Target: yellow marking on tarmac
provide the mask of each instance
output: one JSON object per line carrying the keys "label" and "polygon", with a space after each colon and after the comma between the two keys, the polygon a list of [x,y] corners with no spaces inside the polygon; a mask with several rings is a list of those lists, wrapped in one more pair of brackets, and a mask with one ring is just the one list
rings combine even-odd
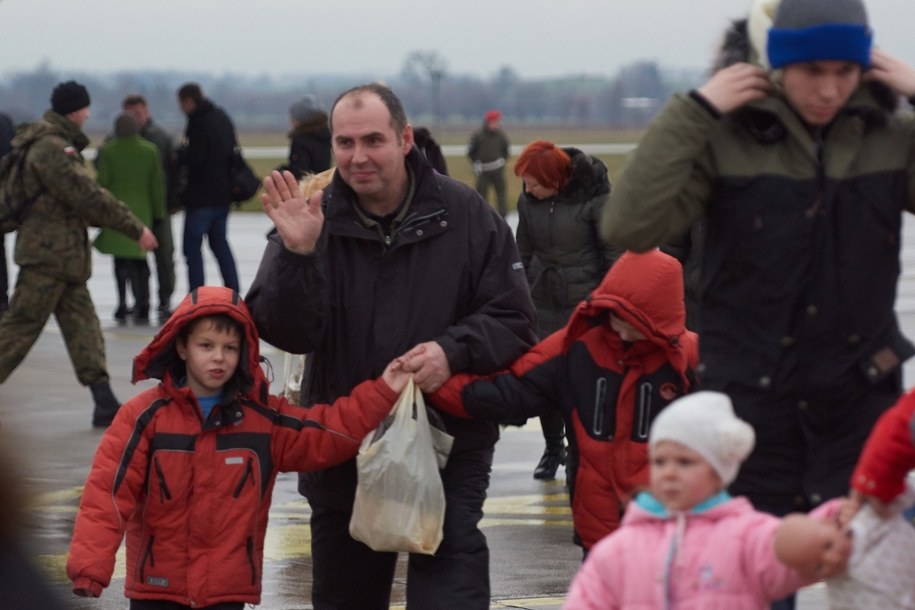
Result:
{"label": "yellow marking on tarmac", "polygon": [[52,505],[70,501],[74,501],[78,502],[81,496],[84,486],[80,485],[71,488],[50,492],[35,495],[30,498],[30,504],[34,507]]}
{"label": "yellow marking on tarmac", "polygon": [[492,600],[490,608],[492,609],[503,608],[507,609],[516,608],[521,608],[526,609],[530,608],[560,606],[565,600],[565,596],[555,596],[553,597],[517,598],[498,600]]}
{"label": "yellow marking on tarmac", "polygon": [[[552,597],[516,598],[497,600],[491,600],[490,610],[501,609],[528,609],[542,607],[554,607],[562,605],[565,601],[565,596],[556,596]],[[406,605],[392,604],[389,610],[406,610]]]}
{"label": "yellow marking on tarmac", "polygon": [[571,507],[570,507],[567,493],[559,493],[555,494],[535,494],[514,496],[488,497],[484,504],[484,513],[489,514],[515,514],[524,515],[541,514],[545,516],[567,516],[571,514]]}
{"label": "yellow marking on tarmac", "polygon": [[[489,497],[484,504],[485,517],[480,524],[482,528],[518,525],[536,527],[549,526],[572,527],[571,513],[566,492],[551,494],[537,494]],[[270,565],[310,556],[310,528],[308,522],[310,510],[306,500],[302,498],[277,504],[271,508],[264,549],[265,572]],[[83,489],[82,485],[56,491],[37,495],[32,500],[31,512],[39,514],[75,514]],[[47,554],[36,557],[37,562],[54,582],[67,582],[66,571],[67,550],[58,554]],[[563,598],[532,598],[528,599],[494,602],[492,608],[537,607],[539,599],[545,600],[541,605],[545,606],[561,604]],[[126,570],[125,549],[123,543],[117,554],[113,580],[123,580]]]}
{"label": "yellow marking on tarmac", "polygon": [[268,524],[264,548],[264,562],[276,562],[304,557],[310,557],[310,527],[307,522],[300,525],[281,525],[277,526],[272,522]]}

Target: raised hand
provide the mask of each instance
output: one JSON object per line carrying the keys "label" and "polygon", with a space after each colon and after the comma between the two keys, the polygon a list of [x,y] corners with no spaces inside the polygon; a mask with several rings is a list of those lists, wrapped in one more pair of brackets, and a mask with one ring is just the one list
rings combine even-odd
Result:
{"label": "raised hand", "polygon": [[871,54],[871,66],[864,76],[865,80],[871,80],[880,82],[891,88],[895,92],[908,98],[915,97],[915,70],[911,65],[888,54],[874,47]]}
{"label": "raised hand", "polygon": [[736,63],[718,71],[702,86],[697,90],[720,114],[727,114],[751,101],[762,99],[771,91],[772,85],[767,72],[761,67],[747,63]]}
{"label": "raised hand", "polygon": [[313,252],[322,229],[324,220],[321,204],[323,191],[317,191],[307,200],[301,196],[298,184],[292,173],[288,171],[282,172],[274,171],[264,179],[265,192],[261,194],[262,207],[273,222],[286,248],[291,251],[300,254],[309,254]]}

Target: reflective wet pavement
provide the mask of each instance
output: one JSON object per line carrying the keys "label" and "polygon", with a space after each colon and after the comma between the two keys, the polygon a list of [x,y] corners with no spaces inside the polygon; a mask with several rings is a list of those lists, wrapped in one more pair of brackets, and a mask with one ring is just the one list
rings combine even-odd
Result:
{"label": "reflective wet pavement", "polygon": [[[0,388],[0,418],[6,438],[14,437],[20,459],[17,465],[26,489],[37,494],[30,510],[29,536],[36,559],[65,592],[64,564],[80,491],[101,433],[90,427],[91,400],[88,390],[77,383],[57,327],[52,321],[20,368]],[[581,558],[581,550],[571,543],[571,518],[561,470],[558,481],[540,482],[530,476],[544,446],[536,419],[523,428],[507,428],[498,446],[482,528],[489,540],[491,555],[492,608],[558,609]],[[283,474],[277,479],[265,551],[264,595],[260,608],[267,610],[308,610],[310,571],[308,505],[295,491],[295,474]],[[125,400],[140,388],[129,384],[131,360],[155,333],[156,326],[118,325],[112,317],[116,302],[111,259],[96,254],[90,287],[105,331],[108,362],[116,395]],[[258,214],[233,214],[230,223],[230,240],[237,259],[243,292],[254,277],[270,221]],[[897,310],[909,336],[915,336],[915,227],[906,228],[904,268],[911,271],[902,280]],[[111,586],[99,600],[82,600],[69,596],[78,609],[119,610],[128,607],[123,595],[123,555]],[[798,607],[802,610],[827,608],[822,586],[802,590]],[[404,587],[404,560],[400,560],[391,608],[402,607]],[[186,292],[186,272],[180,251],[176,253],[177,295]],[[283,355],[265,343],[262,348],[280,378],[283,367]],[[221,279],[209,252],[205,250],[206,276],[214,284]],[[172,220],[179,244],[182,220],[179,215]],[[912,380],[914,363],[907,365],[907,379]]]}

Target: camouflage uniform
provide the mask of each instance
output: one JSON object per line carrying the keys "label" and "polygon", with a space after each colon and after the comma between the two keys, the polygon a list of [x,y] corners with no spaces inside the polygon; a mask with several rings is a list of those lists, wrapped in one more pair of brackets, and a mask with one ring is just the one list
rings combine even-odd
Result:
{"label": "camouflage uniform", "polygon": [[91,255],[88,226],[110,227],[135,239],[140,238],[145,226],[125,205],[95,183],[85,168],[81,151],[90,141],[77,125],[62,115],[49,111],[39,120],[22,131],[13,141],[13,147],[30,146],[24,176],[26,194],[40,193],[30,213],[18,230],[14,258],[20,269],[9,311],[0,321],[0,383],[4,382],[23,359],[39,336],[52,312],[56,316],[79,382],[86,386],[108,381],[103,339],[100,324],[86,284],[91,274]]}

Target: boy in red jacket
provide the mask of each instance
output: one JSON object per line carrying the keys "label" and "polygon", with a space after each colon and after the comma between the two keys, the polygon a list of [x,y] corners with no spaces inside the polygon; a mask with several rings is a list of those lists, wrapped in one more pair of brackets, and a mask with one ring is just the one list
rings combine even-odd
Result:
{"label": "boy in red jacket", "polygon": [[[618,527],[625,504],[638,488],[648,483],[647,439],[651,422],[671,401],[693,390],[693,372],[698,359],[698,337],[686,328],[682,268],[676,259],[655,249],[641,254],[626,252],[616,261],[598,287],[574,311],[566,327],[545,338],[503,372],[483,377],[464,374],[454,375],[431,399],[434,405],[455,414],[513,424],[558,409],[563,415],[569,446],[567,473],[576,541],[586,550]],[[410,352],[404,356],[404,370],[411,371]]]}
{"label": "boy in red jacket", "polygon": [[110,582],[117,551],[126,531],[127,561],[125,591],[131,610],[190,609],[241,610],[245,603],[259,604],[264,540],[274,481],[278,471],[316,470],[340,463],[356,455],[361,441],[388,414],[409,376],[389,365],[379,380],[364,382],[334,404],[298,407],[268,393],[270,386],[260,366],[259,339],[250,314],[238,294],[227,288],[202,286],[189,294],[146,348],[134,360],[133,382],[153,377],[162,381],[124,404],[101,440],[84,490],[73,533],[67,568],[76,595],[97,597]]}

